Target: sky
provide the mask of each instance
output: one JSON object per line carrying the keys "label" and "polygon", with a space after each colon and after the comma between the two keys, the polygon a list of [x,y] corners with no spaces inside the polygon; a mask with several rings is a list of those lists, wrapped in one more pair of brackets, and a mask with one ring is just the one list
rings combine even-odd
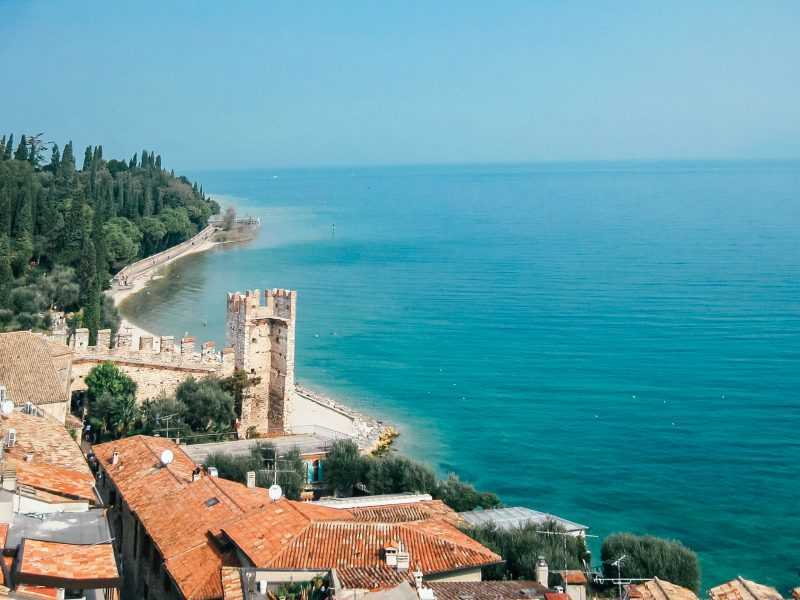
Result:
{"label": "sky", "polygon": [[178,169],[222,169],[298,166],[597,160],[800,158],[800,2],[793,0],[632,2],[628,1],[359,1],[149,2],[0,1],[0,132],[45,132],[45,138],[61,143],[71,138],[78,149],[101,142],[105,156],[129,156],[145,147],[163,154],[166,166]]}

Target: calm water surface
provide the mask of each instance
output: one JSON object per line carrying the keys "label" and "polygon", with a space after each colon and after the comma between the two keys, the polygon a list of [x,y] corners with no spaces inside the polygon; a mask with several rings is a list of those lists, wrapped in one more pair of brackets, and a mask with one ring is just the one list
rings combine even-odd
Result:
{"label": "calm water surface", "polygon": [[192,333],[222,343],[226,290],[285,286],[299,290],[297,365],[299,380],[400,425],[402,449],[445,473],[452,470],[481,487],[497,491],[507,504],[521,504],[586,523],[600,536],[623,530],[678,538],[701,554],[704,588],[740,574],[785,589],[800,584],[800,227],[800,163],[607,163],[542,165],[221,172],[193,173],[208,190],[263,218],[261,237],[246,245],[189,257],[127,305],[133,320],[160,334]]}

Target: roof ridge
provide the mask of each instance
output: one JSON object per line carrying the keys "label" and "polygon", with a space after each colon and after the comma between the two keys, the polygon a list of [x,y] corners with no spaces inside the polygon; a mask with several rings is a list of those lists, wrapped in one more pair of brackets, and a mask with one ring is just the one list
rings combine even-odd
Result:
{"label": "roof ridge", "polygon": [[[136,436],[142,438],[143,442],[146,447],[154,456],[161,463],[161,453],[156,453],[150,445],[148,440],[156,438],[153,438],[139,434]],[[189,483],[180,478],[170,467],[170,464],[162,465],[173,477],[176,481],[185,485]],[[183,453],[186,458],[191,462],[193,462],[184,451],[179,448],[179,446],[175,445],[175,449]],[[174,451],[170,448],[164,448],[171,450],[174,456]],[[170,439],[170,443],[172,443]]]}

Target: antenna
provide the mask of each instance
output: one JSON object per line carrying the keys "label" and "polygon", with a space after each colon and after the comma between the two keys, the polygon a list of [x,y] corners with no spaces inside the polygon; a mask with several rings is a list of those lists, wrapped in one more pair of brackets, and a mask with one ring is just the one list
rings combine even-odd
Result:
{"label": "antenna", "polygon": [[[567,564],[568,559],[567,546],[567,537],[576,537],[567,531],[563,532],[536,530],[536,533],[547,535],[561,535],[564,541],[564,563],[563,580],[566,591],[567,587],[567,573],[568,569]],[[584,533],[582,537],[592,537],[596,538],[600,536],[590,535]]]}
{"label": "antenna", "polygon": [[160,460],[163,466],[167,466],[173,461],[174,457],[173,453],[170,449],[166,449],[162,451],[160,456]]}
{"label": "antenna", "polygon": [[621,565],[623,561],[628,557],[624,554],[611,563],[612,566],[616,566],[618,571],[618,584],[619,596],[620,600],[622,600],[622,592],[621,569]]}

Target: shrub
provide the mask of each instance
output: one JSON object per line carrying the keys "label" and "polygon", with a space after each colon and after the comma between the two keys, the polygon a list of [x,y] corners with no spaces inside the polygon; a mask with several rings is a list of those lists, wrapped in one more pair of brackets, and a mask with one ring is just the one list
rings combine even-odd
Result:
{"label": "shrub", "polygon": [[490,525],[462,529],[465,533],[501,556],[505,560],[505,564],[484,569],[484,578],[493,580],[512,579],[524,579],[535,580],[535,564],[538,556],[544,556],[552,570],[563,569],[566,561],[567,569],[584,569],[583,561],[590,558],[583,537],[566,536],[566,553],[565,552],[565,537],[541,532],[565,533],[565,529],[553,521],[549,521],[542,524],[529,524],[519,528],[503,529]]}
{"label": "shrub", "polygon": [[234,410],[234,400],[231,394],[224,390],[219,380],[212,378],[200,380],[189,377],[178,386],[175,396],[176,400],[185,406],[185,421],[193,431],[219,432],[230,430],[236,417]]}
{"label": "shrub", "polygon": [[657,577],[697,592],[699,590],[700,574],[699,562],[696,554],[677,540],[670,540],[649,536],[639,536],[628,533],[619,533],[607,537],[603,542],[601,554],[605,576],[616,578],[618,574],[617,567],[611,564],[624,554],[626,559],[621,563],[619,573],[622,578],[650,578]]}

